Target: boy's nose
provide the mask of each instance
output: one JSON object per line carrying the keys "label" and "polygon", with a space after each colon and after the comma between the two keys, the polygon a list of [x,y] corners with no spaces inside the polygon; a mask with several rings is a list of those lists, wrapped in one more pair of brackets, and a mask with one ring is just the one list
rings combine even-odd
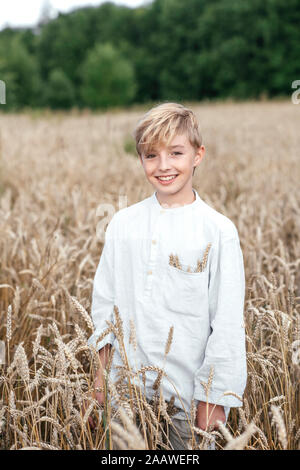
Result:
{"label": "boy's nose", "polygon": [[161,155],[159,159],[159,163],[158,168],[160,171],[168,170],[172,167],[171,166],[170,160],[168,155]]}

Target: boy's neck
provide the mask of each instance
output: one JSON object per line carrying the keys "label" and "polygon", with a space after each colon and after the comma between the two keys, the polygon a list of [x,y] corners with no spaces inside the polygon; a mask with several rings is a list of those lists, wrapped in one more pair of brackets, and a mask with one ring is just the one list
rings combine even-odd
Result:
{"label": "boy's neck", "polygon": [[159,203],[165,209],[179,207],[190,204],[194,202],[196,198],[196,195],[192,188],[188,191],[189,192],[182,194],[184,193],[180,192],[173,194],[162,194],[161,192],[155,191],[156,193],[156,197]]}

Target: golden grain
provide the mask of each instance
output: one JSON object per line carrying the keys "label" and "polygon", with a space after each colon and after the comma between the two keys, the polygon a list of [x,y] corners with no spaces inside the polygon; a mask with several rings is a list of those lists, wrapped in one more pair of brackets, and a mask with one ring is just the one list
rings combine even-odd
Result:
{"label": "golden grain", "polygon": [[8,342],[11,341],[12,333],[12,307],[13,306],[9,305],[7,311],[7,316],[6,333],[6,337]]}
{"label": "golden grain", "polygon": [[240,450],[244,449],[252,435],[255,433],[257,428],[253,422],[251,422],[247,427],[244,432],[244,433],[237,437],[233,439],[231,438],[227,443],[224,449],[225,450]]}
{"label": "golden grain", "polygon": [[286,429],[283,418],[281,414],[281,411],[279,407],[275,405],[271,405],[272,417],[272,419],[271,424],[275,423],[276,425],[279,439],[284,449],[288,448],[287,447],[287,436]]}
{"label": "golden grain", "polygon": [[[93,371],[98,353],[88,346],[86,340],[95,327],[89,314],[94,274],[103,245],[96,237],[97,207],[102,203],[111,203],[118,211],[118,193],[126,194],[128,206],[147,197],[154,191],[142,184],[143,170],[138,159],[121,151],[124,136],[140,116],[140,111],[126,111],[126,113],[72,114],[42,116],[34,120],[27,114],[0,115],[2,153],[1,157],[0,234],[0,313],[8,350],[8,362],[1,370],[0,448],[9,449],[99,449],[103,442],[102,429],[92,434],[80,416],[80,406],[92,387]],[[251,449],[299,449],[300,429],[297,395],[300,373],[300,313],[299,203],[298,186],[300,136],[298,130],[298,109],[289,102],[249,103],[196,104],[194,108],[202,125],[209,151],[192,182],[202,199],[237,225],[244,257],[246,280],[245,321],[248,373],[248,381],[241,408],[231,410],[229,447]],[[157,386],[166,374],[155,364],[142,363],[137,371],[131,369],[124,332],[130,332],[130,343],[136,348],[139,342],[133,322],[128,325],[121,309],[116,311],[114,324],[101,332],[99,341],[112,332],[120,346],[122,365],[119,382],[114,387],[108,383],[109,392],[116,395],[129,417],[138,414],[147,431],[145,443],[153,449],[163,438],[160,417],[165,421],[176,412],[173,401],[159,401],[157,394],[149,404],[144,396],[148,375],[157,373]],[[212,247],[207,245],[202,258],[193,269],[199,272],[208,267],[208,256]],[[133,429],[128,440],[115,435],[124,449],[134,448],[136,436]],[[169,265],[182,269],[180,256],[170,253]],[[163,357],[169,354],[172,342],[170,330]],[[141,376],[143,391],[130,381]],[[284,134],[284,145],[278,145],[274,155],[272,142],[279,142]],[[108,426],[113,415],[108,395]],[[102,414],[99,404],[92,402],[90,408]],[[266,406],[281,405],[267,414]],[[119,152],[112,151],[112,142],[119,148]],[[112,367],[113,349],[107,371]],[[197,414],[194,403],[191,412]]]}

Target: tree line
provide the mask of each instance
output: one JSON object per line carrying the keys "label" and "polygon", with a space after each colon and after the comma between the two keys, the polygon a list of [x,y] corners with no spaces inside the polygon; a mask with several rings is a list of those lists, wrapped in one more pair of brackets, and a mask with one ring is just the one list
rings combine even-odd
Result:
{"label": "tree line", "polygon": [[84,7],[41,23],[33,28],[6,28],[0,31],[0,79],[6,83],[6,105],[1,110],[17,110],[25,107],[36,108],[69,109],[73,107],[98,109],[160,100],[193,101],[230,98],[240,99],[287,96],[292,94],[291,83],[300,78],[300,4],[298,0],[154,0],[149,4],[134,8],[119,6],[107,1],[97,7]]}

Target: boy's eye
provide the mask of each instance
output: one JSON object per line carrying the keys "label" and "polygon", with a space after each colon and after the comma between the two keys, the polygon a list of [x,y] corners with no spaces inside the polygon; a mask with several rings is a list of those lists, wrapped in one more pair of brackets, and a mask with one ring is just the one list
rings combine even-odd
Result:
{"label": "boy's eye", "polygon": [[[157,156],[154,154],[150,154],[146,156],[147,159],[153,157]],[[177,155],[181,155],[181,152],[172,152],[172,153]]]}

